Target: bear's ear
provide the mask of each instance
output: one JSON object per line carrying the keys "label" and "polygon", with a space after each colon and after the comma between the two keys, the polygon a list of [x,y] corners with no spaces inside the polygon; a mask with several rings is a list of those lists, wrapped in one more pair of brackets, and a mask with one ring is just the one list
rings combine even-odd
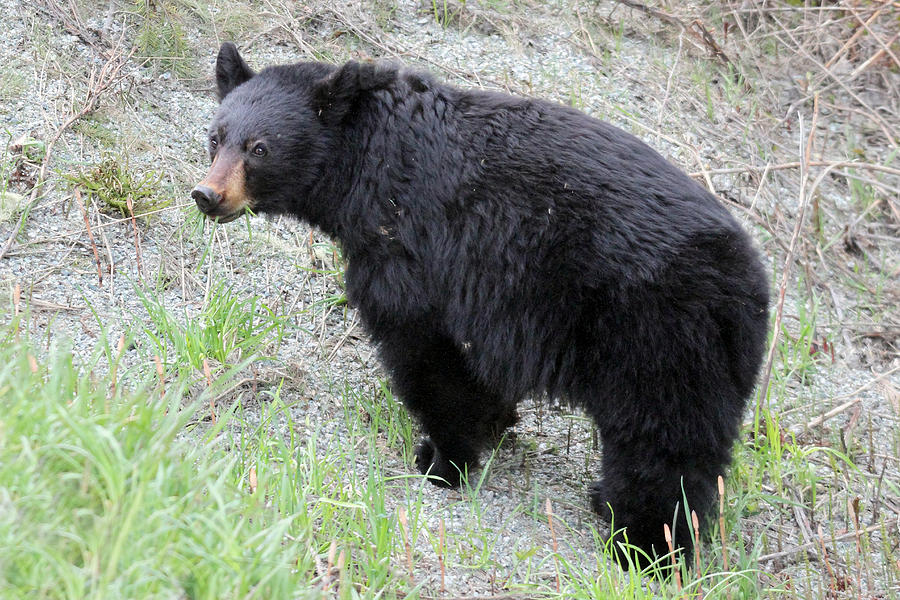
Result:
{"label": "bear's ear", "polygon": [[313,90],[313,98],[314,106],[320,116],[331,118],[340,118],[349,111],[363,93],[385,88],[397,79],[398,71],[397,67],[386,63],[349,61],[316,83]]}
{"label": "bear's ear", "polygon": [[252,78],[256,74],[246,63],[240,55],[236,46],[230,42],[226,42],[221,45],[217,58],[215,71],[218,95],[220,101],[224,99],[234,88]]}

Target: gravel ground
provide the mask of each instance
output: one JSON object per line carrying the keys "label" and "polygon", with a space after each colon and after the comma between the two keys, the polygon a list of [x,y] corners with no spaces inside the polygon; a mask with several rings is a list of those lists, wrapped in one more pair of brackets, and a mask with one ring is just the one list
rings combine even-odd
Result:
{"label": "gravel ground", "polygon": [[[32,207],[23,230],[0,260],[0,282],[7,307],[17,285],[31,314],[33,337],[43,343],[68,342],[76,355],[87,355],[110,340],[147,317],[134,283],[168,282],[162,295],[167,307],[189,316],[198,313],[207,294],[221,283],[296,316],[275,360],[257,366],[260,382],[290,375],[285,399],[293,404],[294,424],[318,423],[320,439],[347,435],[341,389],[372,390],[383,376],[352,308],[325,307],[317,302],[341,292],[334,277],[317,271],[332,259],[321,235],[292,220],[255,218],[211,230],[199,220],[187,193],[206,170],[205,128],[215,109],[211,73],[218,42],[232,36],[217,18],[219,6],[190,46],[195,74],[178,76],[156,63],[133,58],[123,66],[123,79],[103,98],[89,121],[96,128],[68,127],[54,147],[44,190]],[[444,28],[417,2],[253,4],[254,17],[236,31],[246,58],[255,67],[313,57],[310,48],[329,60],[370,55],[415,63],[459,85],[496,88],[568,102],[631,131],[709,184],[757,235],[779,278],[786,248],[799,208],[797,170],[759,177],[763,164],[796,161],[812,118],[799,69],[767,70],[768,89],[751,93],[719,81],[704,84],[712,61],[696,43],[661,21],[611,2],[560,0],[551,2],[469,3],[462,16]],[[826,302],[819,307],[817,340],[827,339],[836,346],[834,363],[824,361],[811,380],[786,386],[786,396],[771,399],[784,407],[784,420],[814,444],[854,435],[871,442],[857,463],[898,482],[898,404],[897,299],[897,214],[867,229],[852,220],[860,213],[842,180],[827,178],[818,189],[838,242],[820,262],[813,256],[795,268],[784,314],[789,334],[799,335],[805,286],[814,285]],[[546,497],[568,528],[556,531],[562,554],[591,567],[592,528],[601,527],[590,511],[584,489],[597,471],[600,453],[591,425],[581,417],[541,399],[524,403],[514,438],[498,450],[477,504],[480,522],[490,524],[490,569],[457,569],[448,574],[447,588],[455,594],[483,593],[527,576],[516,570],[516,552],[541,540],[547,549],[554,543],[542,515]],[[21,158],[20,140],[46,141],[83,104],[90,70],[102,67],[101,49],[132,30],[125,4],[83,4],[77,15],[55,12],[53,3],[0,0],[4,22],[0,43],[0,129],[9,135],[8,156]],[[90,206],[88,212],[104,277],[101,285],[83,215],[64,176],[90,167],[112,152],[138,171],[159,173],[167,208],[139,221],[140,258],[131,222]],[[886,139],[878,123],[822,108],[818,156],[838,161],[862,146],[867,162],[896,166],[896,136]],[[423,499],[432,532],[443,515],[451,536],[473,526],[473,504],[462,494],[424,485],[411,492]],[[7,241],[25,207],[41,161],[31,160],[13,174],[0,215],[0,244]],[[861,318],[857,308],[870,301],[843,278],[869,256],[886,265],[872,317]],[[785,548],[806,542],[801,524],[784,521],[771,526],[768,514],[744,518],[748,548],[762,529],[782,527]],[[891,85],[869,86],[865,100],[896,124],[897,69],[885,76]],[[858,397],[859,403],[809,431],[802,425],[833,407]],[[399,452],[387,450],[388,467],[398,475],[412,472]],[[791,574],[791,561],[779,558],[760,564],[764,572]],[[841,228],[848,221],[863,246],[856,253]],[[757,63],[761,54],[727,45],[725,51]],[[888,496],[882,503],[896,524],[900,499]],[[876,492],[872,489],[836,490],[868,499]],[[713,172],[738,165],[760,167],[752,172]],[[883,185],[900,195],[898,177]],[[142,359],[135,349],[126,353],[132,365]],[[421,571],[436,584],[426,558]],[[202,256],[211,235],[214,252]],[[552,563],[536,576],[550,577]],[[836,477],[823,467],[822,477]]]}

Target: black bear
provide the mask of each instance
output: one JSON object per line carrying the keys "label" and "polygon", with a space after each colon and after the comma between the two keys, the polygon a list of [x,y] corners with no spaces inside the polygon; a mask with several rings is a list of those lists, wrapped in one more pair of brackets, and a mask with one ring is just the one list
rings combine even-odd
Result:
{"label": "black bear", "polygon": [[676,519],[675,545],[692,548],[683,502],[703,516],[714,505],[717,476],[725,470],[761,360],[767,328],[768,280],[751,239],[717,199],[637,138],[574,109],[542,100],[448,86],[421,72],[387,64],[350,62],[340,66],[311,62],[269,67],[255,74],[230,42],[219,50],[215,71],[220,106],[209,129],[210,172],[191,194],[202,212],[225,223],[248,211],[295,215],[339,241],[346,259],[345,286],[405,406],[420,420],[425,436],[416,449],[418,469],[439,485],[458,486],[461,472],[477,467],[479,455],[516,417],[516,402],[528,394],[549,394],[580,407],[595,419],[602,441],[602,479],[589,489],[594,509],[624,529],[630,543],[646,551],[666,552],[662,526]]}

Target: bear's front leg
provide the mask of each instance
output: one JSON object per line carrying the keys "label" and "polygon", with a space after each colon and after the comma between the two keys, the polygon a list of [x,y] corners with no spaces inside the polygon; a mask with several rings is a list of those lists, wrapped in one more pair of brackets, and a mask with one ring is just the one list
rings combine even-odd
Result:
{"label": "bear's front leg", "polygon": [[416,466],[422,474],[428,476],[430,482],[439,487],[455,488],[459,486],[463,475],[478,466],[478,454],[472,447],[458,439],[453,441],[452,458],[445,454],[431,437],[426,434],[414,448]]}
{"label": "bear's front leg", "polygon": [[480,453],[491,445],[506,428],[514,423],[516,418],[514,402],[506,401],[480,384],[467,368],[463,354],[449,338],[422,327],[395,326],[389,333],[381,332],[376,337],[383,362],[389,369],[395,391],[412,414],[420,420],[425,436],[415,449],[418,470],[429,476],[433,484],[444,487],[457,487],[463,475],[478,467]]}

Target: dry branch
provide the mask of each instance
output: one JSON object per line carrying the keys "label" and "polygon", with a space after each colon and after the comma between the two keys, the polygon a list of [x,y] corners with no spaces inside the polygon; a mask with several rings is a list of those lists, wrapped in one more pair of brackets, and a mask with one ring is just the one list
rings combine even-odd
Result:
{"label": "dry branch", "polygon": [[699,172],[689,172],[690,177],[699,179],[707,175],[739,173],[743,172],[764,170],[769,171],[794,169],[807,166],[811,167],[852,168],[875,171],[900,176],[900,169],[876,164],[852,161],[795,161],[777,164],[768,164],[760,166],[749,165],[738,167],[715,169]]}
{"label": "dry branch", "polygon": [[800,231],[802,230],[806,209],[813,193],[806,193],[806,184],[812,148],[818,115],[818,93],[815,97],[812,122],[803,158],[804,158],[799,193],[800,207],[787,255],[785,259],[779,293],[772,339],[764,367],[756,409],[759,412],[763,406],[764,400],[768,400],[768,387],[779,337],[786,292]]}
{"label": "dry branch", "polygon": [[92,232],[86,207],[81,198],[81,194],[79,189],[76,189],[74,196],[82,214],[85,226],[90,242],[91,247],[93,252],[97,269],[98,278],[100,288],[103,285],[102,266],[95,240]]}
{"label": "dry branch", "polygon": [[87,91],[81,108],[69,115],[47,140],[44,154],[36,180],[18,226],[12,231],[0,250],[0,260],[10,250],[18,233],[24,228],[25,222],[41,191],[45,182],[48,168],[54,146],[64,133],[76,122],[96,110],[102,97],[110,91],[122,80],[128,75],[121,73],[137,49],[132,48],[126,53],[120,41],[110,51],[109,56],[99,70],[93,67],[89,75]]}
{"label": "dry branch", "polygon": [[[762,563],[768,561],[786,557],[801,552],[815,548],[819,544],[818,540],[814,540],[790,549],[774,553],[763,555],[757,558],[757,562]],[[879,523],[871,525],[859,531],[850,531],[830,538],[834,542],[838,542],[853,538],[862,533],[871,533],[883,528],[885,526]]]}
{"label": "dry branch", "polygon": [[141,245],[139,231],[136,224],[135,214],[133,208],[133,201],[130,195],[126,199],[126,204],[130,219],[133,231],[136,256],[136,266],[139,280],[142,280],[141,253]]}
{"label": "dry branch", "polygon": [[884,7],[882,7],[873,12],[873,13],[862,25],[842,46],[825,64],[825,68],[829,68],[838,61],[857,40],[864,33],[870,30],[868,28],[881,13]]}
{"label": "dry branch", "polygon": [[[850,11],[861,25],[858,30],[867,32],[871,37],[877,41],[881,48],[877,54],[882,55],[886,54],[890,56],[896,66],[900,67],[900,58],[890,49],[893,43],[897,38],[896,34],[891,41],[886,43],[871,29],[871,25],[874,20],[881,12],[884,7],[879,8],[870,18],[864,22],[860,17],[857,11],[853,6],[848,6]],[[892,16],[895,13],[888,13]]]}
{"label": "dry branch", "polygon": [[660,10],[643,4],[634,0],[614,0],[619,3],[642,12],[677,27],[682,31],[687,33],[701,44],[717,59],[724,64],[730,64],[730,60],[700,19],[696,18],[687,24],[679,18]]}

